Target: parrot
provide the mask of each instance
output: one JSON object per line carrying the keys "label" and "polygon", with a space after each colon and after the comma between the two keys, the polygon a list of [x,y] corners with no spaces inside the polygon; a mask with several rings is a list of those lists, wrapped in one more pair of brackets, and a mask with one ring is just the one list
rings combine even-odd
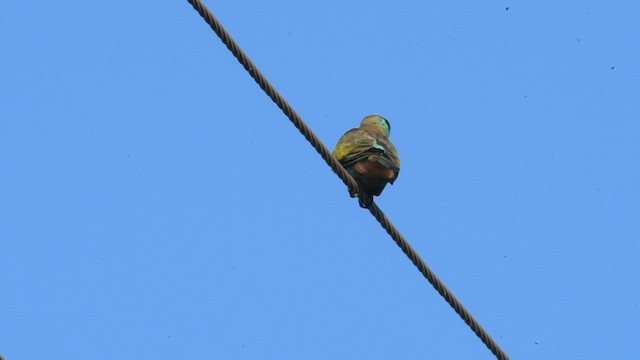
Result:
{"label": "parrot", "polygon": [[333,154],[358,184],[361,194],[349,194],[353,197],[357,196],[361,207],[368,208],[373,200],[373,196],[380,196],[387,183],[393,184],[399,175],[400,167],[400,160],[396,149],[389,139],[390,124],[387,119],[379,115],[369,115],[364,118],[359,127],[347,131],[339,140],[333,151]]}

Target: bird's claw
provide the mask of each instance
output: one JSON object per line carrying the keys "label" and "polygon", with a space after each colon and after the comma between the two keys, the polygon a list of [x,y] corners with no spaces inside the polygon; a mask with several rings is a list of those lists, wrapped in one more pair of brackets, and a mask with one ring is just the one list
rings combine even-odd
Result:
{"label": "bird's claw", "polygon": [[363,194],[358,194],[358,198],[360,207],[363,208],[369,208],[373,201],[373,196],[365,193],[361,193]]}
{"label": "bird's claw", "polygon": [[365,208],[369,208],[373,200],[373,196],[365,193],[360,193],[353,191],[349,190],[350,197],[354,198],[358,197],[360,207]]}

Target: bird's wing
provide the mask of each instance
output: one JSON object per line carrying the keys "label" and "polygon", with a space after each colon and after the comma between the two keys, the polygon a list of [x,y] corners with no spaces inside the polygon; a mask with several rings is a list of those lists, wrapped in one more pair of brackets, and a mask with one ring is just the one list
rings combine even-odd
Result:
{"label": "bird's wing", "polygon": [[393,170],[399,173],[400,167],[400,160],[396,149],[394,145],[386,138],[381,138],[376,141],[383,146],[385,151],[383,156],[377,161],[388,169]]}
{"label": "bird's wing", "polygon": [[371,154],[371,149],[375,148],[376,143],[375,138],[365,131],[359,128],[355,128],[350,130],[343,135],[338,142],[333,152],[334,156],[343,164],[353,162],[355,158],[364,158]]}
{"label": "bird's wing", "polygon": [[359,128],[348,130],[342,137],[341,137],[333,152],[337,159],[345,166],[347,166],[370,156],[371,155],[379,155],[378,162],[390,170],[399,171],[400,162],[394,145],[386,138],[378,134]]}

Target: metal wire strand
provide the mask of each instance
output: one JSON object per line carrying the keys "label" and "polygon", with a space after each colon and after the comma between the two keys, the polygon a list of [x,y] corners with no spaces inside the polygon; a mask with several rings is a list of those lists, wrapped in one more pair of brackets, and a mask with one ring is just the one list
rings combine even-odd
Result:
{"label": "metal wire strand", "polygon": [[436,290],[463,320],[498,359],[503,360],[509,359],[509,357],[483,328],[471,314],[437,276],[422,259],[416,251],[390,221],[376,204],[372,203],[369,210],[385,230],[429,282]]}
{"label": "metal wire strand", "polygon": [[[350,194],[357,194],[359,189],[357,183],[346,171],[338,161],[290,105],[269,82],[237,44],[214,16],[200,0],[187,0],[209,25],[245,69],[261,88],[283,112],[315,149],[349,189]],[[507,355],[444,284],[433,272],[408,242],[374,202],[370,204],[369,210],[391,237],[423,275],[496,357],[501,360],[510,359]]]}
{"label": "metal wire strand", "polygon": [[358,185],[354,179],[350,176],[329,150],[312,131],[299,115],[284,98],[273,86],[262,73],[254,64],[220,23],[201,1],[197,0],[187,0],[204,19],[245,69],[261,88],[282,111],[302,134],[311,144],[349,189],[351,193],[358,193]]}

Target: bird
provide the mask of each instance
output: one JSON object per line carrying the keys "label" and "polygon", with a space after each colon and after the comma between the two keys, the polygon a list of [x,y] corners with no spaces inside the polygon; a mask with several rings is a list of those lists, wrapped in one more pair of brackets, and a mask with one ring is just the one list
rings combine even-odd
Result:
{"label": "bird", "polygon": [[379,115],[369,115],[364,118],[358,128],[354,128],[346,132],[339,140],[332,153],[359,185],[360,193],[349,193],[353,197],[358,197],[361,208],[368,208],[371,204],[374,196],[379,196],[388,183],[393,184],[399,175],[400,167],[400,160],[396,149],[389,139],[391,127],[387,119]]}

